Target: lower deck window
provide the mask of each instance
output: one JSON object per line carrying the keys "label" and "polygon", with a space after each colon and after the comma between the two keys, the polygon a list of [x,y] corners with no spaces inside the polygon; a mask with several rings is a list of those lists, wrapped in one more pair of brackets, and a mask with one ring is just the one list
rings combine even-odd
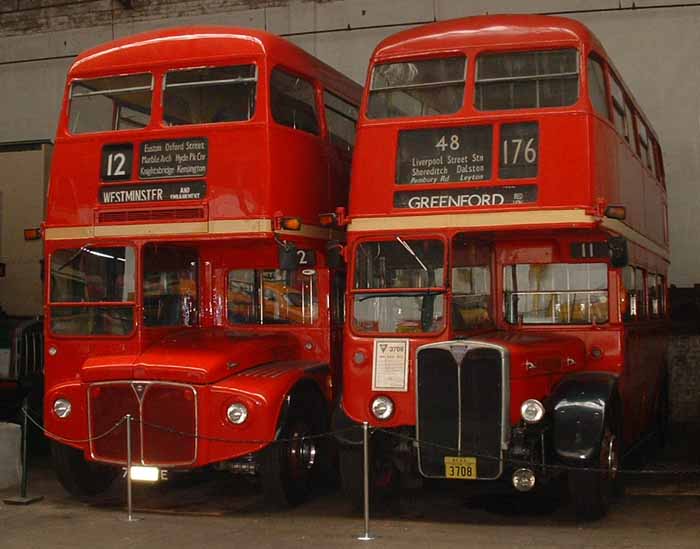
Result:
{"label": "lower deck window", "polygon": [[525,264],[509,265],[504,267],[504,297],[506,321],[512,324],[581,324],[604,323],[608,321],[608,296],[607,265],[602,263],[588,263],[572,264],[558,263],[556,264]]}
{"label": "lower deck window", "polygon": [[144,247],[144,280],[143,284],[144,306],[144,325],[148,327],[161,326],[191,326],[197,324],[197,278],[198,256],[194,249],[176,246],[155,244]]}
{"label": "lower deck window", "polygon": [[353,326],[357,332],[408,333],[426,333],[439,331],[442,327],[444,320],[444,299],[442,294],[428,291],[419,293],[402,293],[392,294],[382,293],[354,294]]}
{"label": "lower deck window", "polygon": [[308,275],[297,271],[237,269],[229,272],[228,279],[228,321],[234,324],[292,324],[307,325],[312,324],[318,319],[318,286],[316,273]]}

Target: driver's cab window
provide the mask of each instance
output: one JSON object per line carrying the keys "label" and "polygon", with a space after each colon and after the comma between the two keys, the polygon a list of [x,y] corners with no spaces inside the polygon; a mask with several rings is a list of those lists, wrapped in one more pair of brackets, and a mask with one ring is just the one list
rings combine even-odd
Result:
{"label": "driver's cab window", "polygon": [[457,235],[453,241],[451,278],[452,298],[452,322],[454,331],[466,331],[491,326],[493,322],[491,290],[491,271],[490,266],[491,248],[487,244],[469,239],[464,235]]}
{"label": "driver's cab window", "polygon": [[318,319],[318,285],[316,272],[308,273],[308,271],[287,271],[276,269],[263,270],[251,269],[236,269],[229,272],[228,279],[227,305],[229,322],[235,324],[287,324],[310,325]]}
{"label": "driver's cab window", "polygon": [[144,247],[143,257],[144,271],[143,291],[144,299],[144,325],[148,327],[165,326],[194,326],[197,322],[197,288],[198,256],[196,250],[179,246],[152,244]]}

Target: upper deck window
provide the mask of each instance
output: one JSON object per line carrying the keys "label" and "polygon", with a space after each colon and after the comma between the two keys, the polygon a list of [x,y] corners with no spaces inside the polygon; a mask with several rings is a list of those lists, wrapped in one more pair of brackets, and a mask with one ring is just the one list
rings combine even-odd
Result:
{"label": "upper deck window", "polygon": [[252,64],[234,66],[180,70],[168,72],[165,77],[163,103],[165,123],[172,126],[195,124],[243,121],[251,119],[254,113],[257,72],[256,66]]}
{"label": "upper deck window", "polygon": [[462,56],[429,60],[378,64],[374,68],[372,74],[367,115],[370,118],[414,117],[451,114],[457,112],[463,105],[465,82],[466,58]]}
{"label": "upper deck window", "polygon": [[71,86],[69,114],[69,131],[74,134],[90,133],[117,130],[126,130],[146,127],[150,123],[153,80],[150,74],[98,78],[73,82]]}
{"label": "upper deck window", "polygon": [[621,86],[614,77],[610,79],[613,111],[613,121],[619,133],[629,142],[630,140],[630,124],[631,124],[628,105],[626,98]]}
{"label": "upper deck window", "polygon": [[319,135],[319,127],[314,88],[312,84],[303,78],[290,74],[281,69],[277,68],[272,71],[270,83],[271,105],[272,114],[275,121],[280,124],[316,135]]}
{"label": "upper deck window", "polygon": [[509,53],[483,54],[477,58],[475,107],[480,110],[495,110],[533,108],[560,107],[574,104],[578,100],[579,78],[578,53],[576,49],[561,49],[557,50]]}
{"label": "upper deck window", "polygon": [[356,124],[358,116],[358,109],[353,105],[333,94],[326,91],[324,94],[324,100],[326,117],[330,139],[333,144],[347,151],[352,151],[355,143]]}
{"label": "upper deck window", "polygon": [[589,57],[588,62],[588,87],[590,100],[595,111],[602,116],[607,119],[609,118],[609,111],[606,88],[604,70],[603,66],[599,60],[593,57]]}

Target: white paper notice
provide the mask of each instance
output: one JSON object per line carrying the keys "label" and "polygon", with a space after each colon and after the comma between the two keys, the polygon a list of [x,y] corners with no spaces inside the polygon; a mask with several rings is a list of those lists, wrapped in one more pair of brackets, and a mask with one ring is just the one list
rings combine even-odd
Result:
{"label": "white paper notice", "polygon": [[408,363],[409,339],[374,339],[374,350],[372,388],[373,391],[402,391],[404,392],[408,390]]}

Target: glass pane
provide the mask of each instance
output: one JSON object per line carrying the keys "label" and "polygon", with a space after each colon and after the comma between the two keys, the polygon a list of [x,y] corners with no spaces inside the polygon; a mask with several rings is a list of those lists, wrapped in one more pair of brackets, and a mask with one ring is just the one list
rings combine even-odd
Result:
{"label": "glass pane", "polygon": [[375,294],[355,294],[353,304],[353,327],[360,332],[409,333],[434,332],[440,330],[444,323],[444,299],[442,294],[425,294],[419,295]]}
{"label": "glass pane", "polygon": [[578,52],[574,48],[550,51],[483,54],[477,60],[477,75],[475,105],[479,110],[492,110],[567,106],[575,103],[578,98]]}
{"label": "glass pane", "polygon": [[53,306],[51,310],[51,331],[57,335],[107,335],[114,336],[131,334],[133,328],[133,307],[115,307],[91,306],[59,307]]}
{"label": "glass pane", "polygon": [[588,58],[588,82],[589,96],[594,109],[605,118],[609,118],[609,112],[603,67],[599,61],[594,58]]}
{"label": "glass pane", "polygon": [[326,118],[331,142],[345,150],[351,151],[355,144],[356,121],[358,116],[358,112],[357,108],[343,100],[332,94],[325,92],[324,97]]}
{"label": "glass pane", "polygon": [[509,323],[585,324],[594,322],[599,323],[608,321],[607,265],[601,263],[561,264],[518,264],[504,267],[505,309],[506,318]]}
{"label": "glass pane", "polygon": [[143,284],[144,302],[144,326],[191,326],[197,323],[197,275],[198,257],[195,250],[181,247],[164,245],[147,245],[144,249],[144,280]]}
{"label": "glass pane", "polygon": [[69,131],[75,134],[138,128],[142,128],[148,125],[151,116],[152,78],[149,74],[102,78],[77,81],[72,84],[69,112]]}
{"label": "glass pane", "polygon": [[287,73],[279,69],[273,69],[270,83],[271,93],[271,107],[274,120],[280,124],[317,135],[319,134],[319,128],[317,115],[314,89],[311,83],[302,78]]}
{"label": "glass pane", "polygon": [[444,267],[444,244],[438,240],[402,240],[397,239],[393,240],[376,242],[365,242],[359,245],[357,249],[355,277],[355,289],[415,288],[442,287],[444,283],[443,279]]}
{"label": "glass pane", "polygon": [[163,98],[164,120],[170,126],[206,123],[232,122],[249,120],[254,114],[256,85],[255,65],[246,65],[176,71],[166,74],[166,85]]}
{"label": "glass pane", "polygon": [[298,271],[238,269],[230,271],[228,277],[228,319],[230,323],[247,324],[312,324],[318,319],[318,291],[317,274],[305,275]]}
{"label": "glass pane", "polygon": [[406,86],[410,87],[421,85],[460,81],[465,81],[465,73],[466,57],[459,56],[447,58],[407,62],[379,64],[374,67],[372,79],[371,90],[376,90]]}
{"label": "glass pane", "polygon": [[421,61],[381,64],[374,67],[372,79],[372,90],[370,94],[367,115],[371,118],[385,118],[426,116],[456,113],[463,105],[466,57],[456,57]]}
{"label": "glass pane", "polygon": [[57,250],[51,254],[51,287],[50,296],[52,302],[124,302],[135,301],[135,253],[133,247],[118,247],[100,248],[85,247]]}
{"label": "glass pane", "polygon": [[491,250],[488,245],[470,240],[468,236],[458,235],[453,241],[451,280],[452,294],[452,323],[455,330],[468,330],[486,326],[492,324],[492,312],[490,260]]}

